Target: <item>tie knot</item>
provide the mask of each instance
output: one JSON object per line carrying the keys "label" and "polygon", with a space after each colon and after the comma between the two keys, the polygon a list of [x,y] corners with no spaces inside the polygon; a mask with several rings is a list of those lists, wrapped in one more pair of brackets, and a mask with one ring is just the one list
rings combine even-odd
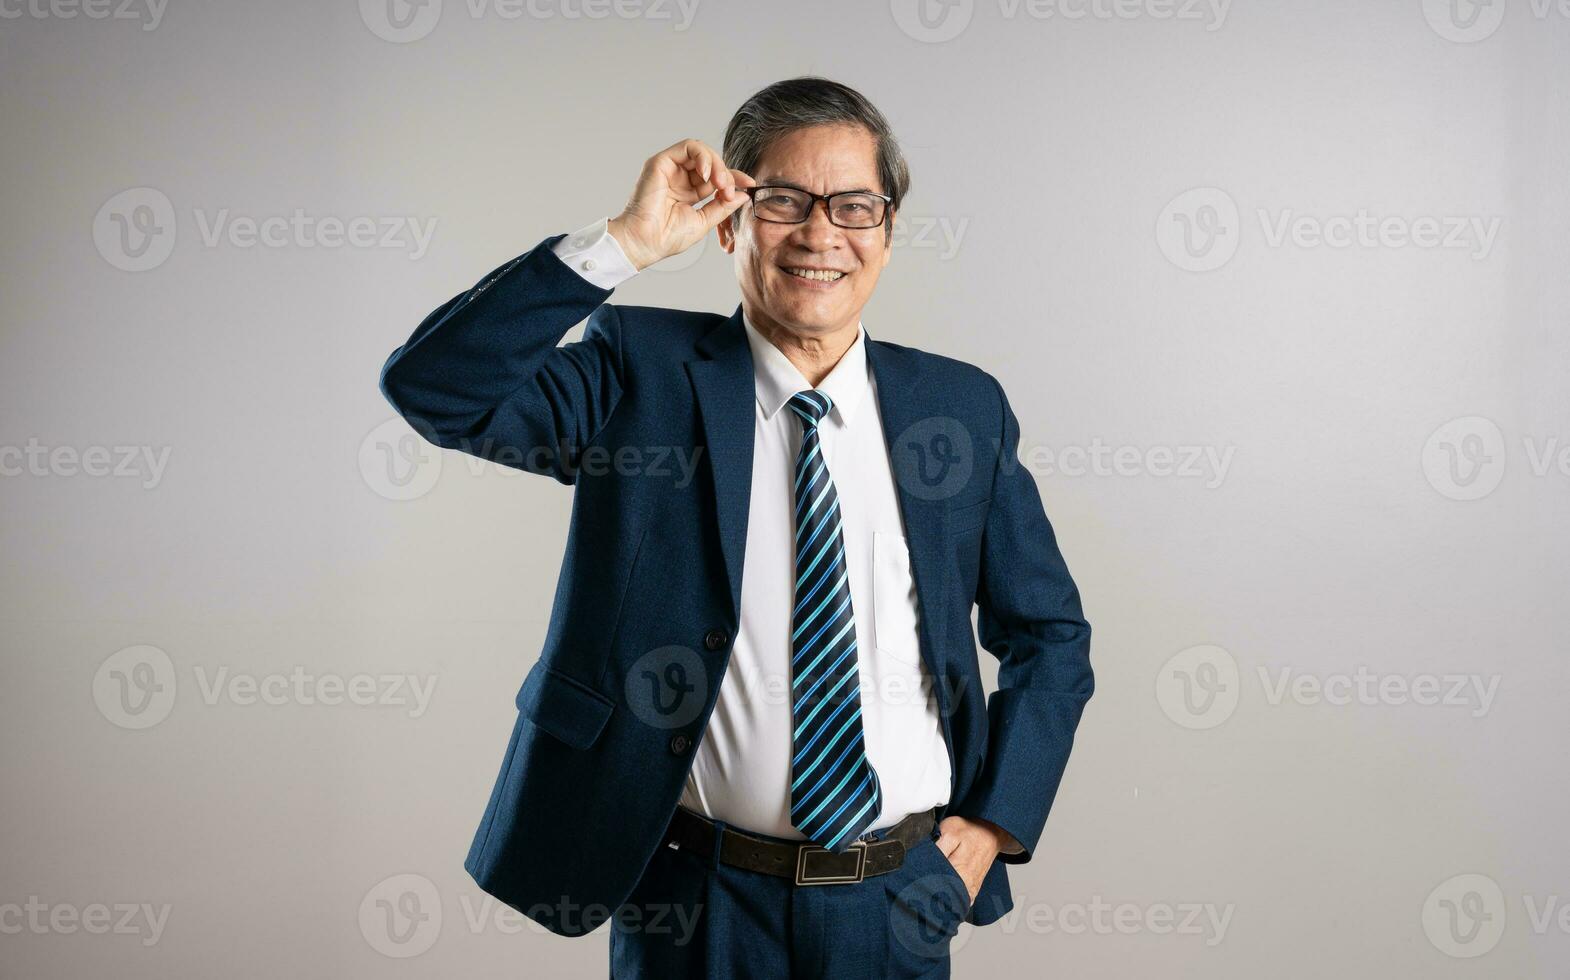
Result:
{"label": "tie knot", "polygon": [[816,389],[811,389],[795,393],[788,402],[789,406],[802,420],[804,429],[813,429],[832,407],[832,401],[827,394]]}

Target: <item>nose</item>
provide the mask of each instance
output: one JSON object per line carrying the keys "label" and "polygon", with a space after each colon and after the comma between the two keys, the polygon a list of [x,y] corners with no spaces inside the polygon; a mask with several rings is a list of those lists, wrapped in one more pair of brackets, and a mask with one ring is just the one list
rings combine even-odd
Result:
{"label": "nose", "polygon": [[841,229],[829,220],[827,200],[814,201],[806,220],[796,225],[792,236],[797,244],[812,251],[827,251],[839,245],[843,238]]}

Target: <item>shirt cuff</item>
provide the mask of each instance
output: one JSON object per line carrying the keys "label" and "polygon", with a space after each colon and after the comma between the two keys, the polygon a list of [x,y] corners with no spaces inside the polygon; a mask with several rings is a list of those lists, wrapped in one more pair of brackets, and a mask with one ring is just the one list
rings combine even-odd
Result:
{"label": "shirt cuff", "polygon": [[638,270],[627,257],[619,243],[607,230],[608,219],[602,219],[567,236],[553,245],[552,250],[565,264],[586,281],[602,289],[611,290],[635,276]]}

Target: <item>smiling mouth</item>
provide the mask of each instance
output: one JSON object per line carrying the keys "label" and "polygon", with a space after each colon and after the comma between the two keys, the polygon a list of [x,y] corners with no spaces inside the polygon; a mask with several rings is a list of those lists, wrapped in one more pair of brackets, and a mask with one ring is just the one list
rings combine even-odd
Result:
{"label": "smiling mouth", "polygon": [[793,277],[813,282],[830,283],[836,282],[845,277],[846,273],[834,270],[813,269],[802,267],[782,267],[784,271]]}

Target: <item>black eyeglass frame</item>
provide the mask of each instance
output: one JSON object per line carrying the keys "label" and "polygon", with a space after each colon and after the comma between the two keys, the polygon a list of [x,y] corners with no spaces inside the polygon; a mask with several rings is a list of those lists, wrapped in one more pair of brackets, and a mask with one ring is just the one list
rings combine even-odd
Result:
{"label": "black eyeglass frame", "polygon": [[[891,219],[893,200],[890,196],[869,191],[847,191],[826,195],[819,195],[791,185],[761,185],[743,189],[752,201],[754,215],[758,220],[770,223],[789,224],[800,224],[809,220],[819,201],[824,202],[825,212],[831,224],[850,230],[867,230],[886,226]],[[868,196],[882,200],[886,206],[882,220],[876,224],[864,226],[843,225],[834,219],[833,212],[832,199],[849,195]],[[805,195],[811,200],[802,218],[796,221],[787,221],[764,217],[756,211],[756,193],[760,191],[782,189]]]}

